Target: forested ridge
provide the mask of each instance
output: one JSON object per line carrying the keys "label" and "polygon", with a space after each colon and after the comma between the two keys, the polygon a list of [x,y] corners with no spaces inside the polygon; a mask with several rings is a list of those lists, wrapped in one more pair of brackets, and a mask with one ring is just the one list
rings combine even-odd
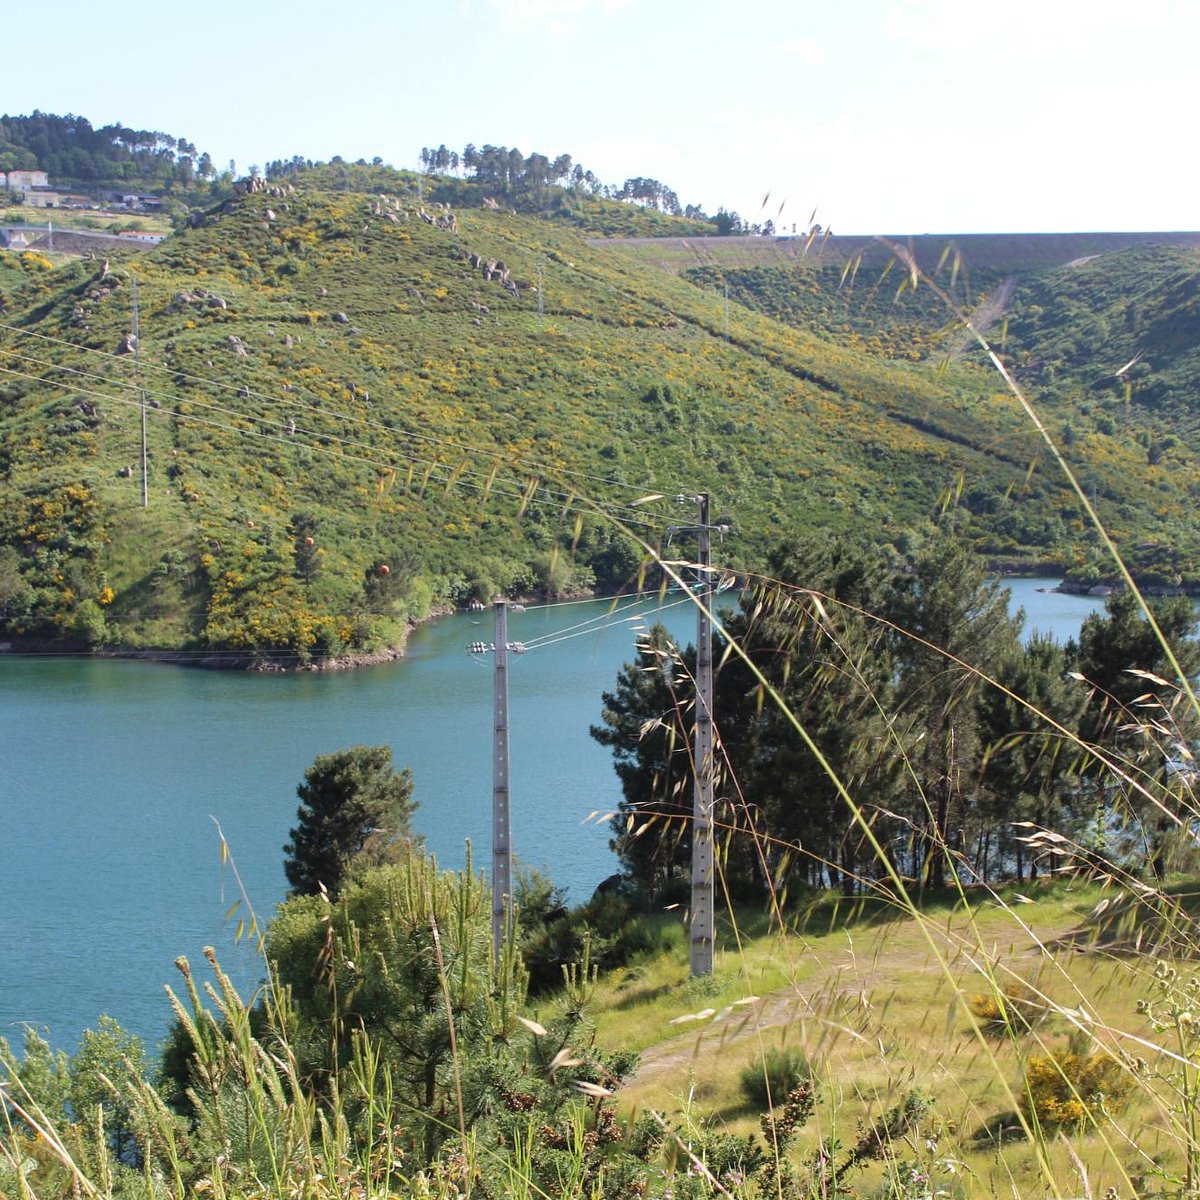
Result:
{"label": "forested ridge", "polygon": [[199,151],[191,141],[159,131],[137,130],[116,123],[96,128],[85,117],[72,115],[60,116],[36,111],[28,116],[0,115],[0,171],[41,169],[55,180],[79,184],[128,181],[150,187],[177,184],[187,186],[218,174],[208,153]]}

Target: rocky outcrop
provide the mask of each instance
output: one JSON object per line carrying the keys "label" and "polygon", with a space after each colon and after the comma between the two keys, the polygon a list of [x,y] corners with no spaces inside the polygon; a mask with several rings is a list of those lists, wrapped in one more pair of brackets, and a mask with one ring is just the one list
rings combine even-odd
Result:
{"label": "rocky outcrop", "polygon": [[434,213],[427,212],[424,207],[418,208],[417,215],[421,221],[437,228],[453,232],[457,232],[457,218],[451,211],[448,205],[442,204],[436,204]]}
{"label": "rocky outcrop", "polygon": [[196,288],[189,291],[182,291],[175,293],[167,311],[176,312],[192,306],[206,307],[219,310],[227,310],[229,306],[226,299],[217,294],[202,288]]}
{"label": "rocky outcrop", "polygon": [[281,199],[294,193],[294,187],[289,183],[274,186],[261,177],[254,176],[235,182],[234,187],[235,196],[242,196],[252,194],[263,194],[269,197]]}

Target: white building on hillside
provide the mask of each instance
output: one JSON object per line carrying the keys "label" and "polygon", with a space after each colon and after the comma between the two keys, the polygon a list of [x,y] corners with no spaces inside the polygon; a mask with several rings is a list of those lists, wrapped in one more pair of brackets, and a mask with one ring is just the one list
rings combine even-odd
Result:
{"label": "white building on hillside", "polygon": [[39,170],[13,170],[6,173],[0,173],[0,186],[12,191],[28,192],[35,188],[49,188],[47,172]]}

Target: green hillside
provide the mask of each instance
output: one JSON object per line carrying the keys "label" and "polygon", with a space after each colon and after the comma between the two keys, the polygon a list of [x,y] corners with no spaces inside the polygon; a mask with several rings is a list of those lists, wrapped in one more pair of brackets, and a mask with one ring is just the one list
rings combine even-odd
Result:
{"label": "green hillside", "polygon": [[[1141,580],[1152,588],[1184,585],[1195,591],[1190,520],[1162,498],[1176,489],[1195,498],[1194,436],[1200,413],[1200,353],[1194,335],[1199,320],[1200,256],[1196,235],[1114,235],[943,239],[943,254],[934,259],[930,238],[911,249],[930,274],[916,288],[898,259],[885,257],[880,243],[870,254],[848,256],[862,239],[838,239],[809,248],[744,247],[741,254],[708,254],[705,261],[671,263],[685,278],[754,310],[843,347],[852,346],[887,361],[989,366],[954,314],[971,316],[1029,396],[1106,521],[1122,531],[1124,549]],[[1065,559],[1080,583],[1111,579],[1108,564],[1087,552]],[[1120,486],[1113,454],[1118,447],[1136,461],[1141,498]],[[961,502],[977,516],[991,510],[992,497],[968,490]],[[967,260],[962,243],[971,243],[978,259]],[[1091,250],[1065,262],[1052,258]]]}
{"label": "green hillside", "polygon": [[[929,517],[954,521],[993,562],[1086,566],[1094,552],[1077,505],[996,376],[968,357],[942,362],[928,330],[948,317],[936,302],[922,308],[905,337],[868,335],[865,301],[848,317],[842,265],[781,267],[772,293],[729,272],[730,305],[712,277],[687,277],[597,233],[669,227],[673,218],[611,201],[577,198],[549,218],[490,207],[449,208],[456,187],[381,168],[337,165],[242,193],[151,250],[108,262],[0,254],[0,630],[5,636],[261,657],[272,652],[317,657],[398,642],[408,618],[495,593],[621,586],[635,575],[644,551],[681,517],[674,496],[705,489],[737,528],[718,553],[730,566],[752,565],[784,530],[817,533],[866,524],[888,541]],[[1055,434],[1070,425],[1068,452],[1132,561],[1165,582],[1200,582],[1200,538],[1187,520],[1198,476],[1181,440],[1154,458],[1133,428],[1104,424],[1113,402],[1059,385],[1047,391],[1045,417]],[[148,506],[141,505],[141,395],[148,428]],[[854,280],[854,297],[870,296],[865,264]],[[136,283],[140,345],[129,349]],[[874,305],[895,286],[891,276],[874,287]]]}

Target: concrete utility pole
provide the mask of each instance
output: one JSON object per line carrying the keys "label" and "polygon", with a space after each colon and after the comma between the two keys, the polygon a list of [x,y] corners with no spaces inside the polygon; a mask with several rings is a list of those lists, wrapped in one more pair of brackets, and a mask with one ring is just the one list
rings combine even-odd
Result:
{"label": "concrete utility pole", "polygon": [[494,705],[492,838],[492,923],[494,958],[498,962],[511,919],[512,892],[509,760],[508,652],[524,653],[524,643],[507,641],[507,611],[523,611],[523,605],[510,605],[507,600],[494,600],[494,643],[472,642],[467,649],[474,654],[492,653],[494,657]]}
{"label": "concrete utility pole", "polygon": [[498,963],[511,909],[511,840],[510,817],[507,634],[507,601],[499,600],[494,603],[495,632],[494,675],[493,816],[492,843],[492,923],[494,954]]}
{"label": "concrete utility pole", "polygon": [[709,524],[709,495],[701,492],[698,497],[697,558],[700,577],[699,602],[697,608],[697,664],[694,748],[694,777],[691,903],[691,936],[690,971],[692,976],[707,975],[713,972],[714,909],[713,900],[713,840],[712,817],[714,770],[712,704],[713,695],[711,609],[713,594],[710,570],[711,560],[711,530]]}
{"label": "concrete utility pole", "polygon": [[[697,541],[697,659],[693,756],[694,788],[693,795],[690,927],[690,972],[693,977],[711,974],[713,970],[714,916],[714,857],[712,813],[714,784],[713,717],[712,608],[714,592],[711,574],[711,544],[710,499],[708,493],[701,493],[694,498],[698,508],[696,527],[680,526],[669,529],[668,534],[696,533]],[[678,497],[681,502],[691,501],[693,497]]]}

